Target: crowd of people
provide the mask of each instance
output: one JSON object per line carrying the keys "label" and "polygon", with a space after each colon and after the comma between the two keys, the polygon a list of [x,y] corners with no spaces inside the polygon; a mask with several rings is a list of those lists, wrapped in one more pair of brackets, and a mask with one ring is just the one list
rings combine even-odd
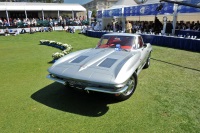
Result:
{"label": "crowd of people", "polygon": [[[7,36],[11,34],[16,35],[21,34],[28,33],[32,34],[36,32],[49,32],[53,31],[53,27],[60,26],[62,26],[62,30],[64,30],[71,33],[75,33],[75,27],[73,26],[80,26],[85,25],[90,23],[85,19],[85,18],[81,16],[73,18],[71,17],[64,17],[60,16],[57,18],[48,17],[43,19],[44,18],[9,18],[9,20],[8,20],[5,18],[0,18],[0,29],[3,29],[0,31],[4,31],[4,33],[1,32],[0,34],[5,34],[3,35]],[[21,31],[17,30],[15,30],[11,33],[9,29],[11,29],[12,28],[21,28]],[[28,31],[27,29],[28,27]],[[36,28],[37,27],[39,28]]]}
{"label": "crowd of people", "polygon": [[[74,26],[82,26],[84,27],[89,24],[85,19],[85,18],[80,16],[73,19],[72,17],[65,17],[59,16],[58,18],[54,18],[50,17],[44,18],[44,20],[41,18],[21,18],[23,19],[17,18],[9,18],[9,22],[6,18],[0,18],[0,28],[2,27],[7,28],[11,26],[14,27],[19,27],[20,24],[23,31],[19,32],[22,34],[26,32],[24,28],[30,28],[29,32],[32,34],[37,31],[42,32],[49,32],[53,31],[53,27],[56,26],[62,26],[62,30],[64,30],[68,32],[72,33],[76,32]],[[163,28],[163,22],[161,22],[156,16],[154,21],[126,21],[125,24],[125,32],[130,33],[138,33],[136,32],[145,33],[153,33],[158,34],[162,32]],[[177,21],[176,25],[176,29],[179,30],[191,30],[200,31],[200,25],[199,21],[195,22],[194,21],[190,22],[190,21],[186,22],[182,21]],[[123,22],[119,21],[112,20],[112,22],[108,23],[102,30],[110,31],[114,31],[118,32],[123,30],[122,27],[122,23]],[[165,33],[167,34],[171,34],[172,32],[173,26],[171,21],[168,21],[166,25],[166,29]],[[101,24],[97,22],[92,22],[91,25],[92,29],[96,31],[95,26],[97,27],[101,27]],[[41,27],[39,28],[41,29],[37,30],[32,27]],[[6,35],[8,31],[6,28],[5,33]],[[82,22],[87,22],[85,23]]]}
{"label": "crowd of people", "polygon": [[83,17],[81,16],[73,18],[71,17],[64,17],[60,16],[57,18],[49,17],[42,19],[44,18],[9,18],[9,20],[6,18],[0,18],[0,27],[30,27],[47,26],[59,26],[72,25],[76,26],[79,25],[88,24],[88,22],[85,18],[83,15]]}
{"label": "crowd of people", "polygon": [[11,34],[15,36],[21,34],[23,34],[28,33],[33,34],[37,32],[50,32],[54,30],[50,27],[40,27],[40,29],[34,28],[33,27],[27,28],[21,28],[20,30],[18,29],[12,30],[12,32],[10,32],[10,31],[7,26],[6,29],[2,30],[4,31],[3,34],[3,35],[8,36],[12,35]]}
{"label": "crowd of people", "polygon": [[[154,32],[158,33],[162,30],[163,26],[163,24],[156,18],[154,22],[152,21],[126,21],[125,24],[126,25],[125,28],[125,32],[130,33],[136,33],[137,31],[146,32]],[[115,31],[122,31],[122,22],[120,21],[121,22],[116,22],[115,25],[112,23],[108,23],[106,27],[104,27],[104,30],[112,30],[112,32],[115,28]]]}
{"label": "crowd of people", "polygon": [[[156,34],[161,33],[161,32],[163,29],[163,22],[161,22],[156,16],[155,21],[126,21],[125,31],[128,33],[135,33],[139,31],[148,33],[153,32]],[[182,21],[177,21],[176,25],[176,29],[179,30],[191,30],[200,31],[200,25],[199,21],[195,22],[194,21],[190,22],[191,21],[186,22]],[[115,31],[122,31],[122,22],[120,21],[121,22],[116,22],[114,26],[113,21],[112,23],[108,23],[107,26],[102,30]],[[168,21],[166,25],[166,33],[172,33],[173,26],[172,21]]]}
{"label": "crowd of people", "polygon": [[[2,33],[0,29],[0,34],[4,35],[6,36],[10,36],[11,34],[15,36],[21,34],[23,34],[28,33],[33,34],[37,32],[51,32],[53,31],[53,27],[49,26],[50,27],[45,27],[43,26],[38,28],[36,27],[24,28],[20,28],[20,30],[18,29],[12,30],[12,32],[10,32],[10,31],[7,26],[6,29],[3,29],[3,34]],[[74,26],[63,26],[65,27],[59,30],[65,31],[71,33],[75,33],[76,30]]]}
{"label": "crowd of people", "polygon": [[189,22],[179,21],[181,22],[177,22],[176,27],[176,29],[181,30],[191,30],[200,31],[200,23],[198,20],[197,22],[191,21],[193,22],[187,21]]}

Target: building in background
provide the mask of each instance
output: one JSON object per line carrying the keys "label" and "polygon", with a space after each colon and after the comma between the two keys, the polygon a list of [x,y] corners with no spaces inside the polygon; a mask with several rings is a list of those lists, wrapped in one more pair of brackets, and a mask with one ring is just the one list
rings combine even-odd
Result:
{"label": "building in background", "polygon": [[114,5],[118,0],[94,0],[92,1],[87,3],[83,5],[87,10],[95,11],[98,10],[107,9]]}

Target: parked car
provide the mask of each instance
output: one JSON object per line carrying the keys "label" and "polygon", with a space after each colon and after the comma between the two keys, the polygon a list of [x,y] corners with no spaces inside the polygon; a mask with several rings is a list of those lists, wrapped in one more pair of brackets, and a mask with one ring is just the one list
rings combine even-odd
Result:
{"label": "parked car", "polygon": [[79,88],[83,89],[87,91],[93,91],[114,94],[118,100],[125,100],[129,98],[134,92],[136,88],[137,82],[137,77],[143,68],[148,68],[150,64],[150,58],[152,47],[150,43],[144,43],[142,37],[142,36],[136,34],[120,33],[110,33],[102,36],[96,47],[88,49],[77,51],[69,54],[61,58],[54,63],[48,70],[49,74],[47,78],[63,84],[69,87]]}

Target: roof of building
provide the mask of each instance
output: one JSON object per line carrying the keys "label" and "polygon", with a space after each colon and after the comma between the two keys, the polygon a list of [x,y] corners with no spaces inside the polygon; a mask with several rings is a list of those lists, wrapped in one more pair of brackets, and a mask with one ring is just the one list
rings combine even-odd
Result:
{"label": "roof of building", "polygon": [[57,3],[34,3],[30,2],[32,3],[24,2],[0,2],[0,11],[25,11],[23,10],[30,11],[37,11],[41,10],[46,11],[59,11],[57,10],[62,11],[86,11],[86,10],[82,5],[78,4],[73,4]]}

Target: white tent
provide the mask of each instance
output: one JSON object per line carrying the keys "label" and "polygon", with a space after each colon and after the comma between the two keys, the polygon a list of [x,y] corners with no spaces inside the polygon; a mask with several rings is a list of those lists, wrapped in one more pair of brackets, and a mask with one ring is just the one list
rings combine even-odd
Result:
{"label": "white tent", "polygon": [[86,12],[86,9],[82,6],[79,4],[73,4],[55,3],[39,3],[17,2],[0,2],[0,8],[1,18],[3,15],[4,10],[6,15],[7,15],[7,20],[9,17],[9,11],[24,11],[27,18],[27,11],[36,11],[41,12],[43,19],[45,14],[44,12],[47,11],[52,11],[57,12],[58,16],[60,11],[67,12],[71,12],[73,17],[74,12]]}
{"label": "white tent", "polygon": [[79,4],[72,4],[56,3],[34,3],[18,2],[0,2],[0,11],[25,11],[23,10],[31,11],[43,11],[41,10],[48,11],[73,11],[71,10],[76,11],[86,11],[86,9],[82,6]]}
{"label": "white tent", "polygon": [[119,0],[119,1],[115,3],[116,4],[111,7],[108,9],[113,9],[125,7],[130,6],[139,5],[133,0]]}
{"label": "white tent", "polygon": [[[117,3],[108,9],[109,10],[120,8],[122,8],[122,14],[124,14],[124,7],[136,6],[139,5],[143,4],[147,5],[145,4],[151,4],[158,3],[161,1],[159,0],[119,0]],[[121,21],[122,23],[122,29],[124,32],[125,28],[125,23],[126,17],[124,17],[123,15],[119,17],[114,17],[118,20],[116,21]],[[102,21],[102,28],[106,26],[106,25],[112,21],[110,20],[114,18],[103,18]]]}
{"label": "white tent", "polygon": [[[133,6],[144,5],[160,3],[160,0],[119,0],[117,3],[107,10],[114,10],[112,9],[122,8],[122,16],[121,16],[114,17],[116,18],[120,21],[122,21],[123,32],[124,30],[125,24],[125,20],[139,20],[140,22],[141,18],[144,20],[148,20],[148,19],[152,21],[153,20],[154,20],[155,15],[151,16],[153,15],[145,16],[129,16],[125,17],[123,16],[124,14],[124,7],[129,7]],[[168,15],[167,16],[171,18],[169,19],[174,21],[173,22],[174,27],[175,27],[177,16],[177,6],[174,6],[174,13],[172,14],[167,14],[159,15],[159,16],[162,21],[163,17],[164,16]],[[102,20],[102,24],[104,28],[109,22],[110,24],[112,20],[110,20],[114,18],[113,17],[106,17],[104,18],[103,16]],[[171,0],[174,1],[184,1],[182,0]],[[199,13],[195,13],[193,14],[197,14]],[[140,4],[137,4],[138,3]]]}
{"label": "white tent", "polygon": [[[113,6],[108,9],[109,10],[120,8],[122,8],[122,15],[123,13],[123,9],[124,7],[133,6],[137,6],[138,4],[133,0],[120,0],[113,5]],[[113,16],[114,17],[118,20],[116,21],[121,21],[122,23],[122,29],[124,32],[125,28],[125,18],[123,15],[119,17]],[[102,29],[104,29],[104,28],[107,24],[111,22],[112,21],[110,20],[114,18],[104,18],[102,20]]]}
{"label": "white tent", "polygon": [[[151,21],[155,19],[151,17],[153,16],[130,16],[125,19],[130,20],[136,20],[136,21],[140,20],[138,21],[143,20],[141,21],[147,20],[151,20]],[[146,1],[144,2],[140,2],[139,6],[140,5],[144,5],[151,4],[160,3],[160,0],[145,0]],[[144,1],[144,0],[134,0],[137,1]]]}

